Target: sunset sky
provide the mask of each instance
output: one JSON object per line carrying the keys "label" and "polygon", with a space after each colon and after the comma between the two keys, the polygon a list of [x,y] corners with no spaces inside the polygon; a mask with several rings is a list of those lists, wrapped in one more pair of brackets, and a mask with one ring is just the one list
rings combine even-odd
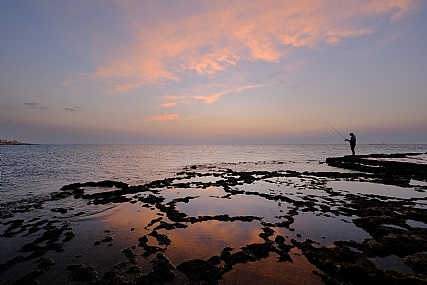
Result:
{"label": "sunset sky", "polygon": [[344,135],[354,131],[360,143],[427,143],[427,1],[408,0],[384,1],[205,1],[187,0],[155,1],[1,1],[0,6],[0,138],[35,143],[188,143],[192,144],[319,143],[344,143],[342,139],[322,118]]}

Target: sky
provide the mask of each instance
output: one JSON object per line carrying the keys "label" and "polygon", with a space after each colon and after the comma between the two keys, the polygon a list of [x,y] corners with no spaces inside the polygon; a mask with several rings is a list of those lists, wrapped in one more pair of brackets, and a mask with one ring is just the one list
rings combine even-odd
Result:
{"label": "sky", "polygon": [[340,134],[346,137],[353,131],[361,144],[388,143],[427,144],[427,1],[414,0],[364,1],[319,0],[315,1],[220,1],[175,0],[57,1],[49,0],[29,1],[8,1],[0,2],[0,138],[32,143],[75,144],[97,143],[152,144],[297,144],[345,143]]}

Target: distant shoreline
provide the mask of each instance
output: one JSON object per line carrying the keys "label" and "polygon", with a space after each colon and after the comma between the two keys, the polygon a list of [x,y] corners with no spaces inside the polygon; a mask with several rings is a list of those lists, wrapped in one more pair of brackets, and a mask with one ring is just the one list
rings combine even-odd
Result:
{"label": "distant shoreline", "polygon": [[16,141],[0,141],[0,145],[34,145],[30,143],[25,143],[21,142],[14,140]]}

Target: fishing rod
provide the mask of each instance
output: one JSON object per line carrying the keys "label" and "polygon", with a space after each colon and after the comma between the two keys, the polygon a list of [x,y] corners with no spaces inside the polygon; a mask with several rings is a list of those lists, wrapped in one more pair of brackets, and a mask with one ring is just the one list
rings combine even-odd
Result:
{"label": "fishing rod", "polygon": [[327,124],[334,130],[342,137],[345,139],[346,139],[344,136],[331,125],[325,120],[321,117],[319,116],[323,121]]}

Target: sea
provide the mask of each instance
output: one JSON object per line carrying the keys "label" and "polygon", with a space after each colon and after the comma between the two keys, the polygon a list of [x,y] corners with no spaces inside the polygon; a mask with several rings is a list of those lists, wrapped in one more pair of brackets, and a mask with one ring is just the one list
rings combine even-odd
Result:
{"label": "sea", "polygon": [[[364,197],[374,194],[383,196],[381,200],[402,201],[420,209],[427,209],[425,186],[427,181],[411,181],[409,188],[362,181],[351,181],[335,179],[321,180],[306,173],[300,176],[263,178],[250,183],[240,183],[232,187],[233,195],[223,187],[202,185],[226,177],[233,177],[233,171],[246,171],[349,172],[353,171],[328,166],[325,162],[327,157],[340,157],[351,154],[349,144],[324,145],[71,145],[0,145],[0,284],[46,284],[76,284],[80,277],[69,272],[76,266],[95,270],[100,279],[113,268],[123,268],[120,275],[132,279],[136,266],[140,273],[148,274],[157,255],[148,251],[154,248],[165,255],[173,266],[190,263],[196,260],[209,260],[230,249],[237,253],[246,246],[263,244],[268,223],[286,222],[292,213],[291,227],[272,227],[275,236],[286,237],[286,244],[293,247],[288,251],[291,262],[278,262],[279,254],[272,252],[256,261],[234,264],[219,277],[219,284],[324,284],[316,273],[319,269],[308,261],[300,249],[291,245],[291,239],[299,241],[312,240],[319,246],[330,248],[337,241],[352,240],[359,243],[371,237],[369,233],[351,222],[358,217],[338,214],[334,210],[347,206],[346,193],[356,193]],[[90,199],[68,196],[61,199],[54,198],[63,186],[74,183],[97,182],[107,180],[119,181],[134,186],[140,185],[171,177],[176,185],[153,188],[148,192],[129,194],[130,202],[99,204]],[[414,145],[359,144],[356,150],[357,154],[423,153],[397,160],[427,165],[427,144]],[[193,218],[208,217],[204,222],[185,223],[185,227],[161,228],[162,225],[174,225],[163,208],[144,202],[147,197],[161,197],[164,206],[173,202],[177,211]],[[375,257],[370,259],[380,270],[395,270],[407,274],[415,274],[399,257],[393,255],[385,257]],[[169,284],[188,284],[189,278],[180,270],[174,269],[175,277]],[[331,210],[306,211],[301,204],[314,200],[318,208]],[[22,248],[47,248],[42,257],[22,250]],[[427,228],[427,223],[407,218],[406,223],[412,227]],[[64,230],[58,243],[45,240],[60,229]],[[85,194],[108,191],[112,189],[84,187]],[[270,195],[279,195],[287,199],[282,200],[266,199]],[[39,267],[47,262],[50,267],[42,272]],[[171,243],[165,245],[159,237],[164,236]],[[233,221],[221,221],[226,216],[232,217]],[[238,217],[257,217],[249,221]],[[205,175],[186,176],[192,172]],[[145,238],[149,244],[140,243]],[[327,189],[335,190],[332,195]],[[219,171],[221,177],[214,176]]]}
{"label": "sea", "polygon": [[[326,158],[348,155],[351,153],[348,144],[278,145],[137,145],[122,144],[57,145],[43,144],[39,145],[0,145],[0,207],[5,204],[32,199],[40,199],[58,191],[63,186],[71,183],[110,180],[125,182],[132,186],[145,184],[154,180],[172,177],[177,173],[192,166],[203,168],[215,167],[243,171],[263,170],[272,171],[276,170],[313,171],[344,171],[333,168],[324,163]],[[357,154],[389,153],[427,153],[427,144],[361,144],[357,146]],[[427,163],[425,156],[417,157],[416,163]]]}

